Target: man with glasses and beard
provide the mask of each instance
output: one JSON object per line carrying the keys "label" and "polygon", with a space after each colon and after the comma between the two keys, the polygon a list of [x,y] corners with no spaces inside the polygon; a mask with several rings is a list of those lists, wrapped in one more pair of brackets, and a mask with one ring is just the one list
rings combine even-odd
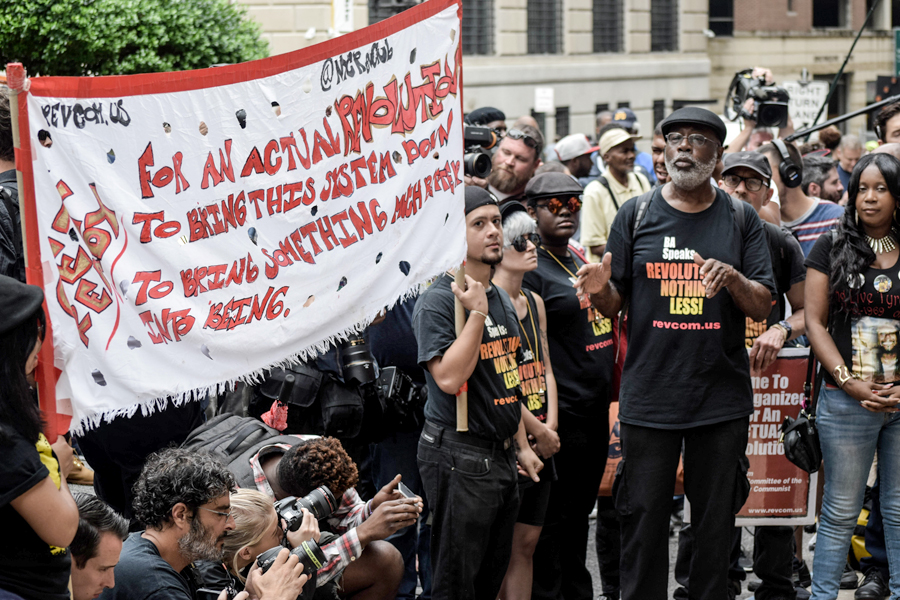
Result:
{"label": "man with glasses and beard", "polygon": [[745,315],[759,322],[769,316],[775,289],[765,233],[756,212],[710,184],[710,178],[721,156],[726,130],[720,118],[706,109],[688,107],[676,111],[660,124],[667,142],[665,156],[670,182],[623,205],[615,219],[602,263],[582,266],[576,285],[604,315],[614,318],[628,299],[628,347],[622,376],[619,417],[623,455],[612,494],[622,522],[621,586],[623,600],[662,600],[667,598],[669,518],[678,462],[683,451],[686,494],[689,500],[695,537],[689,582],[692,597],[702,600],[722,600],[726,586],[734,518],[750,491],[743,464],[753,406],[748,357],[745,346]]}
{"label": "man with glasses and beard", "polygon": [[[222,561],[225,535],[236,527],[230,512],[230,495],[235,489],[234,477],[226,468],[209,454],[171,447],[149,457],[135,486],[133,505],[136,519],[147,528],[143,531],[132,533],[123,544],[119,562],[115,569],[116,585],[99,596],[104,600],[193,600],[197,586],[189,568],[193,561],[201,560]],[[284,550],[279,558],[264,576],[256,577],[257,587],[252,587],[261,600],[294,599],[299,595],[307,579],[296,557],[287,558],[288,551]]]}
{"label": "man with glasses and beard", "polygon": [[535,169],[540,165],[544,141],[540,131],[528,125],[524,125],[519,129],[510,129],[497,147],[492,160],[492,170],[487,179],[488,190],[503,203],[514,200],[523,201],[525,188],[529,180],[533,177]]}

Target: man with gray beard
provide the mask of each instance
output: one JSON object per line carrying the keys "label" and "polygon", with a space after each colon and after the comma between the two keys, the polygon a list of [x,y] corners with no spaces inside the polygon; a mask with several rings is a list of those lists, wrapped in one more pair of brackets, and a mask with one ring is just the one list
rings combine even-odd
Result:
{"label": "man with gray beard", "polygon": [[[236,527],[231,512],[230,494],[236,489],[233,475],[210,454],[178,448],[169,448],[149,457],[134,488],[134,505],[135,519],[145,526],[146,530],[133,533],[125,540],[115,572],[115,587],[104,591],[100,596],[100,600],[193,600],[198,587],[189,568],[192,562],[199,560],[222,561],[225,536]],[[297,598],[307,580],[296,557],[289,557],[285,549],[266,574],[251,573],[247,588],[262,600],[284,600]]]}
{"label": "man with gray beard", "polygon": [[720,118],[705,109],[689,107],[676,111],[660,124],[666,140],[665,163],[671,182],[625,203],[616,215],[602,262],[581,267],[575,286],[607,317],[614,318],[628,300],[628,347],[621,381],[619,417],[623,455],[612,494],[622,522],[621,589],[623,600],[663,600],[667,598],[669,517],[678,461],[683,452],[686,494],[690,502],[695,539],[689,580],[692,597],[702,600],[725,599],[734,516],[748,495],[745,451],[753,406],[748,357],[745,347],[745,315],[760,323],[770,314],[775,287],[764,229],[755,211],[711,185],[710,178],[721,155],[726,129]]}

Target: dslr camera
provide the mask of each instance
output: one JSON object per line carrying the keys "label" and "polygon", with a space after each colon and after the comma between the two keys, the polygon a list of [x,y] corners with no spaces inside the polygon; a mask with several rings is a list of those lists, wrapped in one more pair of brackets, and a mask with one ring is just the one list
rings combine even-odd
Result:
{"label": "dslr camera", "polygon": [[[735,74],[729,87],[725,101],[725,116],[734,122],[739,116],[755,121],[759,127],[785,127],[788,119],[788,104],[790,96],[785,88],[773,85],[766,85],[765,77],[752,77],[752,69],[746,69]],[[751,98],[755,101],[753,114],[746,112],[743,107],[746,101]]]}
{"label": "dslr camera", "polygon": [[295,531],[301,526],[303,518],[302,509],[306,508],[318,521],[330,516],[337,507],[337,503],[330,489],[324,485],[317,488],[302,498],[288,497],[276,502],[275,509],[278,516],[286,522],[286,530]]}

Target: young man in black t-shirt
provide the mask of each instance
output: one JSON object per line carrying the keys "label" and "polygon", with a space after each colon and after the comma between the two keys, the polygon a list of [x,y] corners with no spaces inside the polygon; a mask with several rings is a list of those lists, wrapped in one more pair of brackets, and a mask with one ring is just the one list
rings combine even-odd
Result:
{"label": "young man in black t-shirt", "polygon": [[[622,600],[662,600],[667,598],[668,526],[677,465],[683,447],[686,494],[691,503],[692,523],[698,543],[694,545],[690,582],[691,596],[703,600],[721,600],[726,586],[734,516],[750,492],[743,463],[753,405],[748,359],[744,341],[746,315],[760,322],[770,314],[774,285],[764,230],[754,210],[741,210],[741,220],[728,195],[708,183],[722,151],[726,130],[720,118],[705,109],[690,107],[678,110],[660,124],[666,139],[666,166],[672,181],[645,197],[630,200],[618,211],[602,263],[583,266],[576,284],[605,316],[614,317],[629,298],[628,348],[622,378],[619,413],[623,455],[612,495],[622,518]],[[634,227],[640,204],[642,208],[639,228]]]}
{"label": "young man in black t-shirt", "polygon": [[[513,532],[519,504],[516,463],[536,481],[542,464],[528,444],[521,423],[521,395],[518,368],[521,352],[517,314],[506,292],[490,283],[491,266],[501,261],[503,243],[500,214],[495,197],[480,187],[466,187],[467,272],[465,289],[459,288],[447,274],[439,277],[417,302],[413,316],[419,362],[426,370],[428,398],[425,408],[426,423],[419,442],[418,466],[433,515],[431,551],[433,576],[432,597],[438,599],[496,598],[508,566]],[[468,432],[456,431],[456,395],[462,388],[468,391]],[[467,312],[466,324],[458,337],[455,332],[454,301],[457,297]]]}

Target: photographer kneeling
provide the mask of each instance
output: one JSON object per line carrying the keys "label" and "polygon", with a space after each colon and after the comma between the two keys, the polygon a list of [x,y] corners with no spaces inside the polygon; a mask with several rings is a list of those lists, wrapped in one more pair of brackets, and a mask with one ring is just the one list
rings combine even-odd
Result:
{"label": "photographer kneeling", "polygon": [[[191,563],[199,560],[222,561],[225,536],[234,529],[230,495],[235,488],[233,475],[211,455],[178,448],[169,448],[149,457],[134,488],[134,516],[148,529],[130,535],[124,542],[119,562],[115,569],[115,588],[105,590],[100,597],[104,600],[193,600],[198,598]],[[289,556],[288,549],[283,549],[270,569],[263,575],[257,567],[251,571],[247,586],[259,600],[296,600],[307,580],[296,556]]]}
{"label": "photographer kneeling", "polygon": [[354,487],[358,480],[357,468],[337,439],[311,437],[299,445],[277,444],[263,448],[250,460],[254,478],[253,482],[238,482],[244,485],[251,485],[279,501],[292,496],[302,498],[320,486],[326,486],[338,500],[338,506],[328,518],[319,523],[339,538],[321,546],[327,561],[317,572],[319,587],[340,576],[339,595],[343,598],[395,598],[405,568],[400,554],[391,544],[381,541],[397,531],[415,523],[422,509],[421,497],[405,497],[399,490],[399,476],[384,487],[368,502],[362,502]]}

